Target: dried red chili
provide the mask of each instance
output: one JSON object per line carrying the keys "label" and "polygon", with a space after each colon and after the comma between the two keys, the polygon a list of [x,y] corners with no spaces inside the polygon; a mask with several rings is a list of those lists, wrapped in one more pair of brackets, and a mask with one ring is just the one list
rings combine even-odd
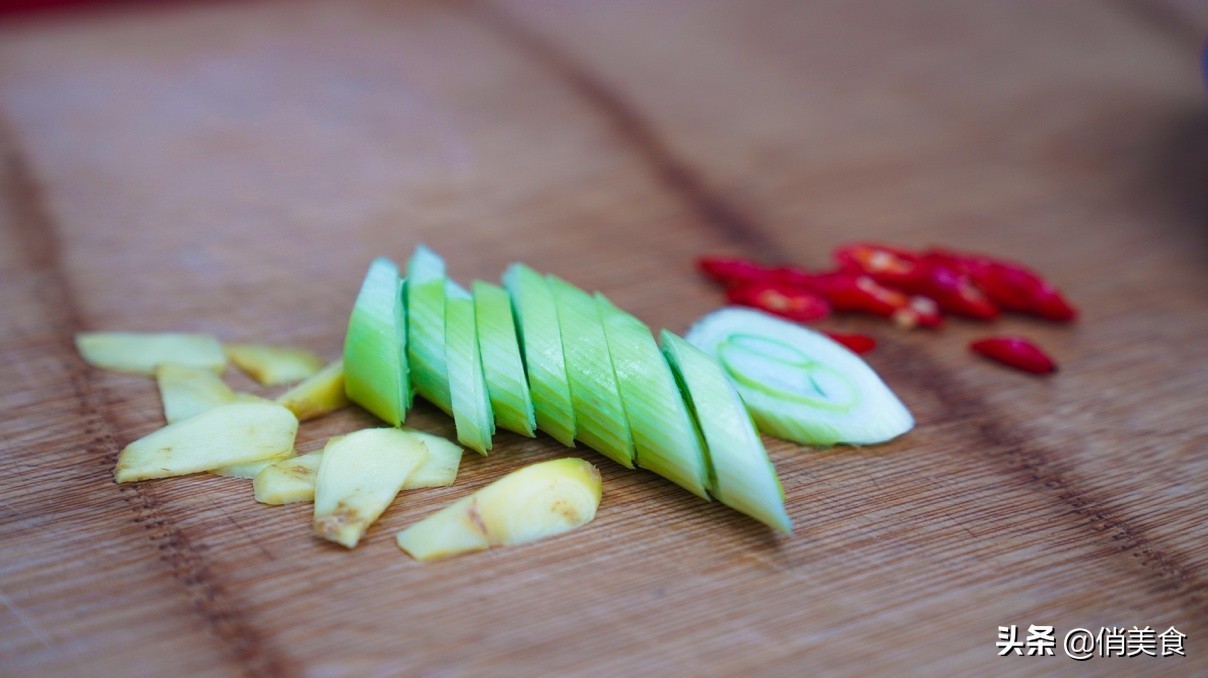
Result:
{"label": "dried red chili", "polygon": [[1074,320],[1078,313],[1055,286],[1033,271],[1018,263],[981,254],[957,252],[933,247],[924,254],[924,260],[958,270],[968,276],[991,302],[1005,310],[1032,315],[1051,320],[1066,322]]}
{"label": "dried red chili", "polygon": [[875,349],[877,343],[875,339],[867,335],[855,333],[841,333],[822,330],[824,333],[833,340],[859,355],[863,355]]}
{"label": "dried red chili", "polygon": [[698,258],[696,263],[699,270],[707,276],[720,283],[727,286],[761,281],[769,279],[772,269],[749,260],[731,257],[717,257],[710,256]]}
{"label": "dried red chili", "polygon": [[1034,374],[1045,374],[1055,372],[1057,367],[1054,361],[1036,345],[1025,338],[1014,336],[995,336],[972,342],[969,346],[972,351],[1005,365]]}
{"label": "dried red chili", "polygon": [[752,282],[732,286],[727,289],[726,296],[729,303],[753,307],[798,322],[809,322],[821,319],[829,315],[831,309],[825,298],[811,291],[767,282]]}

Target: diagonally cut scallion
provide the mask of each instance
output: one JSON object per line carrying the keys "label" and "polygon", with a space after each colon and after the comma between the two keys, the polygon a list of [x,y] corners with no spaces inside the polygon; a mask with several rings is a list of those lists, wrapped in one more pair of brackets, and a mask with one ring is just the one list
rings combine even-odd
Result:
{"label": "diagonally cut scallion", "polygon": [[714,359],[674,334],[664,330],[661,334],[662,349],[705,441],[713,475],[710,491],[720,502],[783,532],[791,533],[791,522],[785,510],[783,491],[766,451],[737,391]]}
{"label": "diagonally cut scallion", "polygon": [[518,263],[510,265],[503,277],[503,283],[511,297],[538,427],[565,445],[574,447],[575,423],[570,387],[563,354],[563,344],[555,300],[545,277],[527,266]]}
{"label": "diagonally cut scallion", "polygon": [[534,437],[536,424],[533,405],[518,342],[510,298],[504,288],[479,280],[472,284],[475,318],[488,393],[496,423],[501,427],[530,437]]}
{"label": "diagonally cut scallion", "polygon": [[416,392],[446,412],[452,415],[452,403],[449,390],[449,380],[445,359],[446,270],[444,260],[427,247],[419,245],[408,263],[408,282],[406,287],[407,315],[407,354],[410,362],[411,380]]}
{"label": "diagonally cut scallion", "polygon": [[391,425],[399,426],[405,417],[410,401],[408,375],[406,319],[403,303],[404,284],[396,264],[385,257],[372,262],[360,289],[349,322],[344,348],[345,371],[344,386],[349,398]]}
{"label": "diagonally cut scallion", "polygon": [[635,317],[619,309],[600,293],[595,298],[603,323],[622,401],[634,438],[637,465],[663,476],[707,500],[708,471],[700,436],[680,395],[673,376],[648,327]]}
{"label": "diagonally cut scallion", "polygon": [[627,468],[633,468],[635,448],[613,368],[603,324],[592,296],[583,290],[553,275],[547,277],[556,302],[567,374],[570,384],[575,416],[576,438]]}
{"label": "diagonally cut scallion", "polygon": [[451,284],[448,289],[445,325],[446,357],[452,408],[458,439],[462,443],[484,455],[490,450],[495,427],[483,371],[483,364],[478,342],[472,297],[463,289]]}

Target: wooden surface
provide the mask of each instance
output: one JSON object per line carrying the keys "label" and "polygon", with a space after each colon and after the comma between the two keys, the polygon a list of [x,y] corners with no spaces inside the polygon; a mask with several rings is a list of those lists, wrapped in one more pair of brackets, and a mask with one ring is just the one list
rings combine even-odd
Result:
{"label": "wooden surface", "polygon": [[[0,24],[0,462],[0,675],[224,675],[555,674],[1033,673],[1039,671],[1187,675],[1208,673],[1208,280],[1208,119],[1197,61],[1208,13],[1195,2],[515,2],[502,3],[150,3]],[[652,325],[682,331],[720,299],[690,268],[694,255],[720,250],[822,267],[831,246],[850,239],[949,244],[1023,259],[1054,278],[1085,311],[1074,327],[1008,318],[992,328],[954,321],[939,333],[909,333],[858,318],[830,326],[874,333],[883,345],[868,358],[916,414],[918,429],[888,446],[820,452],[768,439],[797,530],[789,539],[647,473],[627,471],[586,450],[604,472],[605,498],[596,522],[564,538],[424,566],[393,546],[394,532],[521,463],[567,454],[553,440],[500,434],[491,457],[467,456],[455,487],[405,493],[354,553],[309,537],[308,506],[258,506],[246,480],[194,476],[116,487],[110,474],[118,449],[162,424],[151,381],[88,370],[69,340],[80,329],[205,330],[227,339],[293,342],[335,357],[358,280],[373,255],[403,257],[421,240],[446,255],[459,279],[494,278],[515,259],[605,293]],[[996,627],[1175,626],[1186,635],[1187,658],[996,657]],[[1011,372],[969,356],[965,343],[989,332],[1025,333],[1052,350],[1063,371],[1046,380]],[[302,426],[301,450],[373,421],[352,409]],[[408,423],[446,436],[454,429],[432,406],[418,405]]]}

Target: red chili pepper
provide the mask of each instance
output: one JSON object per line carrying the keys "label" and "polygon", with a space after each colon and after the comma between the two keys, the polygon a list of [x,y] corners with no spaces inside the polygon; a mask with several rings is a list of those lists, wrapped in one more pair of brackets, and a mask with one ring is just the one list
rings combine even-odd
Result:
{"label": "red chili pepper", "polygon": [[835,296],[843,300],[843,305],[849,310],[863,311],[889,318],[896,312],[910,305],[910,297],[902,292],[882,286],[869,276],[858,275],[849,280],[836,276],[829,276],[828,281],[840,283],[834,291]]}
{"label": "red chili pepper", "polygon": [[991,302],[1006,310],[1032,315],[1051,320],[1066,322],[1074,320],[1078,314],[1077,310],[1067,301],[1057,288],[1033,271],[1018,263],[975,253],[965,253],[937,248],[925,252],[924,260],[953,268],[967,275],[984,293]]}
{"label": "red chili pepper", "polygon": [[697,263],[699,270],[712,279],[727,286],[767,280],[771,277],[771,269],[749,260],[729,257],[707,257],[698,258]]}
{"label": "red chili pepper", "polygon": [[1054,361],[1037,346],[1025,338],[1014,336],[995,336],[972,342],[969,347],[972,351],[1003,364],[1034,374],[1045,374],[1055,372],[1057,367]]}
{"label": "red chili pepper", "polygon": [[754,282],[732,286],[727,289],[727,300],[731,303],[753,307],[798,322],[811,322],[826,317],[830,312],[830,306],[823,297],[811,291],[765,282]]}
{"label": "red chili pepper", "polygon": [[799,267],[791,266],[782,266],[772,269],[769,273],[771,280],[783,285],[795,288],[815,291],[825,296],[825,292],[818,289],[819,279],[830,274],[826,273],[814,273]]}
{"label": "red chili pepper", "polygon": [[967,275],[958,269],[939,262],[924,259],[921,255],[910,250],[874,243],[855,243],[837,248],[833,255],[844,270],[865,274],[879,283],[911,294],[924,295],[935,301],[943,312],[964,317],[987,320],[997,317],[1000,311],[974,285]]}
{"label": "red chili pepper", "polygon": [[941,324],[942,317],[934,302],[923,297],[913,297],[901,291],[881,285],[870,276],[842,270],[814,274],[796,267],[780,267],[773,272],[776,281],[789,288],[809,290],[821,295],[834,310],[846,312],[861,312],[893,319],[903,327],[934,327]]}
{"label": "red chili pepper", "polygon": [[909,297],[903,293],[881,286],[868,276],[845,271],[837,271],[815,274],[791,267],[776,269],[776,279],[783,284],[796,288],[810,290],[824,297],[835,310],[865,312],[885,317],[889,317],[896,310],[909,304]]}
{"label": "red chili pepper", "polygon": [[1061,322],[1072,322],[1078,318],[1078,310],[1054,287],[1049,285],[1037,292],[1033,312],[1038,316],[1045,319]]}
{"label": "red chili pepper", "polygon": [[877,343],[875,339],[867,335],[855,333],[840,333],[827,331],[823,330],[824,333],[833,340],[859,355],[865,354],[871,351],[876,347]]}
{"label": "red chili pepper", "polygon": [[919,254],[905,249],[876,243],[854,243],[838,247],[832,254],[842,269],[868,275],[882,285],[907,289],[912,286],[921,274],[921,258]]}
{"label": "red chili pepper", "polygon": [[935,301],[943,312],[968,318],[983,320],[991,320],[998,317],[999,309],[973,282],[968,276],[953,268],[928,262],[924,262],[919,265],[920,272],[915,281],[905,290],[925,295]]}
{"label": "red chili pepper", "polygon": [[891,317],[896,324],[906,329],[912,329],[916,327],[933,328],[942,325],[942,315],[939,307],[935,301],[925,296],[916,295],[909,297],[906,305],[894,311]]}

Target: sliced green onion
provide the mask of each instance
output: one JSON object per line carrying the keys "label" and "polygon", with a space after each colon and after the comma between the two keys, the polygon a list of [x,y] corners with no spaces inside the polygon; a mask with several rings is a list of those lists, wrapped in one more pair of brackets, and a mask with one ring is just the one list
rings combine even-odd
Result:
{"label": "sliced green onion", "polygon": [[453,414],[445,355],[446,272],[444,260],[427,247],[419,245],[408,263],[408,281],[406,291],[408,322],[407,353],[410,364],[410,378],[416,392],[449,414]]}
{"label": "sliced green onion", "polygon": [[404,281],[400,278],[397,265],[388,259],[379,258],[373,261],[363,282],[350,317],[344,348],[345,391],[350,399],[391,425],[401,426],[410,403],[410,393],[408,380],[407,337],[403,299]]}
{"label": "sliced green onion", "polygon": [[563,352],[563,345],[556,304],[546,278],[527,266],[518,263],[510,265],[503,277],[504,286],[511,296],[519,332],[518,337],[522,350],[538,427],[565,445],[574,447],[575,427],[574,411]]}
{"label": "sliced green onion", "polygon": [[446,306],[445,332],[446,348],[446,361],[453,414],[459,442],[485,455],[491,449],[494,425],[477,335],[473,302],[469,294],[459,287],[450,286]]}
{"label": "sliced green onion", "polygon": [[637,466],[653,471],[707,500],[708,470],[700,436],[679,393],[673,376],[648,327],[635,317],[619,309],[600,293],[595,298],[604,326],[611,357],[625,411],[634,439]]}
{"label": "sliced green onion", "polygon": [[914,423],[909,411],[865,361],[825,335],[755,310],[728,308],[707,315],[686,334],[689,342],[716,357],[736,385],[761,430],[771,435],[809,445],[828,446],[840,443],[863,445],[885,442],[910,430]]}
{"label": "sliced green onion", "polygon": [[713,475],[710,493],[724,504],[786,533],[791,532],[791,522],[785,510],[783,492],[774,468],[737,391],[714,359],[674,334],[664,330],[661,335],[662,349],[675,376],[680,389],[704,438]]}
{"label": "sliced green onion", "polygon": [[476,324],[488,394],[496,423],[501,427],[531,437],[535,435],[536,422],[533,405],[518,342],[510,298],[504,289],[483,281],[474,281],[472,286]]}
{"label": "sliced green onion", "polygon": [[622,465],[632,469],[635,453],[634,444],[620,394],[602,321],[592,296],[583,290],[555,276],[547,276],[557,307],[567,374],[570,384],[575,416],[576,438]]}

